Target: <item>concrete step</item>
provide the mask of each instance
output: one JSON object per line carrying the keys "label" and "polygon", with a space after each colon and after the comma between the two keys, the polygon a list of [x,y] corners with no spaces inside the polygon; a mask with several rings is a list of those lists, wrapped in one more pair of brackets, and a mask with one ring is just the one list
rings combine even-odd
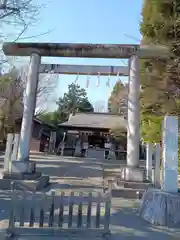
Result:
{"label": "concrete step", "polygon": [[126,181],[118,180],[118,178],[115,182],[116,186],[119,187],[127,188],[136,189],[145,189],[145,190],[149,188],[149,187],[153,187],[153,184],[149,182],[138,182]]}
{"label": "concrete step", "polygon": [[148,188],[153,187],[153,184],[148,181],[141,182],[125,181],[118,179],[113,180],[115,181],[108,181],[108,186],[109,187],[105,186],[105,191],[111,191],[112,195],[112,197],[121,198],[139,199],[141,199],[144,193]]}
{"label": "concrete step", "polygon": [[112,189],[111,193],[112,195],[112,197],[119,198],[124,198],[137,199],[141,199],[145,191],[144,189],[138,189],[124,188],[120,188],[118,189]]}

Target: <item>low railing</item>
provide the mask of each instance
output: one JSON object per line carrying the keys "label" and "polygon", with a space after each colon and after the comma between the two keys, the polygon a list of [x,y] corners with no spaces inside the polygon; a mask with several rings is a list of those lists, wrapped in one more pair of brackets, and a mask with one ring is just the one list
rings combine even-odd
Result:
{"label": "low railing", "polygon": [[49,237],[58,236],[64,236],[64,234],[68,236],[79,235],[78,239],[95,236],[100,238],[108,237],[110,233],[109,229],[110,217],[111,198],[110,193],[105,194],[101,193],[82,193],[72,192],[68,193],[62,192],[57,194],[53,191],[51,195],[26,192],[22,196],[19,191],[13,190],[12,200],[12,208],[10,212],[9,225],[6,233],[10,240],[13,237],[26,235],[27,236],[51,236]]}

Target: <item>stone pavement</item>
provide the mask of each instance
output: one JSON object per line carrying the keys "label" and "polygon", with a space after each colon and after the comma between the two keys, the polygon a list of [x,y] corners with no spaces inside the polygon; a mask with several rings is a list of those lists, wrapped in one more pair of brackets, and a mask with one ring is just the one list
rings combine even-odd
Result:
{"label": "stone pavement", "polygon": [[55,190],[68,188],[75,189],[79,190],[85,188],[90,191],[95,190],[102,191],[103,185],[103,166],[101,161],[97,161],[93,159],[76,158],[72,157],[51,156],[38,156],[37,159],[35,155],[31,159],[36,161],[37,165],[37,171],[41,171],[45,175],[49,175],[50,177],[51,184],[50,188]]}
{"label": "stone pavement", "polygon": [[[49,189],[46,189],[47,192],[50,192],[52,188],[58,192],[59,189],[68,190],[72,189],[75,190],[98,191],[102,191],[103,171],[103,165],[102,161],[98,160],[91,159],[65,158],[57,156],[45,156],[33,154],[32,159],[37,162],[37,169],[50,176],[52,183]],[[134,200],[118,199],[112,198],[111,222],[110,226],[112,233],[111,240],[120,240],[124,239],[143,240],[150,239],[157,240],[167,240],[180,239],[180,229],[173,229],[162,227],[153,226],[149,224],[143,220],[138,216],[138,210],[139,200]],[[10,202],[10,193],[7,191],[0,191],[0,239],[4,240],[3,239],[3,230],[7,225],[7,220],[9,216]]]}

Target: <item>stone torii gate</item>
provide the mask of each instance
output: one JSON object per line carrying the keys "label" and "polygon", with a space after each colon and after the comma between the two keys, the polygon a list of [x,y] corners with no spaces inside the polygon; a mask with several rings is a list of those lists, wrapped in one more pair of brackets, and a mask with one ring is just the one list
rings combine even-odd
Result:
{"label": "stone torii gate", "polygon": [[[36,95],[38,80],[38,75],[41,69],[39,69],[41,60],[41,57],[45,56],[56,57],[70,57],[93,58],[109,58],[122,59],[129,58],[129,82],[128,105],[127,141],[127,166],[124,170],[124,177],[126,180],[139,181],[143,181],[143,174],[139,168],[139,142],[140,138],[139,134],[140,116],[139,96],[140,90],[140,82],[139,59],[142,58],[169,58],[169,50],[165,47],[161,46],[123,45],[117,44],[113,45],[103,44],[91,44],[47,43],[10,43],[6,42],[3,46],[3,50],[6,55],[17,56],[30,56],[30,62],[27,77],[26,95],[24,105],[23,119],[22,122],[20,144],[20,162],[16,161],[15,165],[21,172],[21,169],[28,171],[32,167],[29,160],[29,150],[32,128],[32,122],[34,114],[36,99]],[[77,72],[77,67],[74,73],[72,69],[71,70],[72,74]],[[82,73],[88,73],[84,69]],[[112,73],[108,71],[107,75]],[[71,71],[67,70],[68,74]]]}
{"label": "stone torii gate", "polygon": [[129,76],[129,68],[125,66],[109,66],[89,65],[79,65],[59,64],[41,64],[39,68],[39,73],[57,74],[72,75],[79,75],[104,76]]}

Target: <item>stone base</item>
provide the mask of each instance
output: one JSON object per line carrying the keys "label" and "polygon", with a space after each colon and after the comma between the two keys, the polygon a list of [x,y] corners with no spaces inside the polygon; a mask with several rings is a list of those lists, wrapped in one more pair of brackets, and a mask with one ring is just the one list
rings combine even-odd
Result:
{"label": "stone base", "polygon": [[39,191],[43,189],[48,186],[49,182],[49,176],[42,176],[35,180],[20,180],[4,179],[0,179],[0,189],[7,190],[11,190],[12,185],[12,181],[14,184],[14,189],[18,190],[27,191]]}
{"label": "stone base", "polygon": [[11,170],[12,173],[34,173],[36,170],[36,163],[32,161],[12,161]]}
{"label": "stone base", "polygon": [[178,193],[173,193],[165,192],[161,190],[157,189],[148,189],[148,191],[144,193],[140,206],[140,216],[145,220],[151,223],[151,224],[164,226],[175,227],[180,227],[180,194]]}
{"label": "stone base", "polygon": [[143,170],[139,168],[134,168],[126,166],[126,167],[121,168],[120,173],[121,173],[120,178],[121,180],[130,181],[139,182],[143,182],[145,178],[145,175],[144,170]]}
{"label": "stone base", "polygon": [[28,173],[10,173],[4,172],[3,177],[3,179],[19,180],[35,180],[39,178],[40,176],[41,178],[41,174],[40,172]]}
{"label": "stone base", "polygon": [[41,176],[41,172],[36,172],[36,163],[32,161],[22,162],[24,161],[12,161],[12,163],[11,172],[4,172],[2,178],[1,180],[0,178],[0,189],[6,190],[10,190],[12,187],[12,183],[14,183],[14,188],[18,190],[37,191],[44,189],[49,183],[49,177],[47,176]]}

